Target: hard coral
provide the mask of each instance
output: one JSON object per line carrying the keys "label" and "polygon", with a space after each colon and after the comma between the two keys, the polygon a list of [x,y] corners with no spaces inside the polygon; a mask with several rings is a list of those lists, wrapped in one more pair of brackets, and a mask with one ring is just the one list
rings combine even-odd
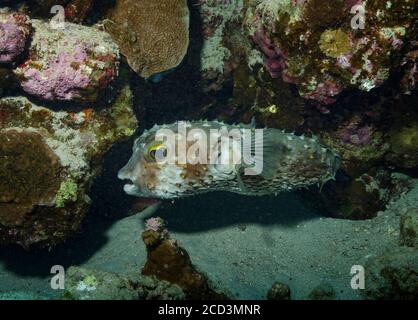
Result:
{"label": "hard coral", "polygon": [[181,62],[186,54],[189,42],[189,12],[186,0],[179,0],[175,1],[169,0],[117,0],[108,20],[104,22],[105,29],[111,34],[114,41],[118,44],[123,55],[125,55],[131,68],[141,76],[147,78],[151,76],[171,69],[178,66]]}

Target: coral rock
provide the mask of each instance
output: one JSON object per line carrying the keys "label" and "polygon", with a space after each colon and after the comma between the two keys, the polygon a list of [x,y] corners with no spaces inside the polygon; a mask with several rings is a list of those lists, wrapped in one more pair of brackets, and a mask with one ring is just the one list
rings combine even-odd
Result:
{"label": "coral rock", "polygon": [[181,288],[164,281],[160,281],[154,278],[138,275],[124,275],[96,270],[91,270],[73,266],[68,269],[66,273],[66,288],[62,298],[69,300],[179,300],[184,299],[185,296]]}
{"label": "coral rock", "polygon": [[[295,1],[291,0],[250,0],[244,24],[248,34],[264,55],[266,68],[274,78],[281,74],[285,81],[298,85],[300,95],[307,99],[313,100],[325,105],[334,103],[340,92],[349,87],[354,87],[364,91],[369,91],[381,85],[389,76],[392,71],[400,67],[404,50],[408,48],[408,41],[413,38],[416,31],[414,25],[417,15],[413,9],[417,7],[417,1],[402,0],[393,5],[387,5],[388,1],[378,0],[362,2],[339,0],[332,1],[318,0]],[[351,5],[363,4],[366,14],[366,28],[357,30],[351,26],[354,15],[350,13]]]}
{"label": "coral rock", "polygon": [[365,289],[361,291],[367,299],[382,300],[396,300],[403,299],[414,300],[418,299],[418,251],[414,248],[401,247],[377,257],[372,257],[365,267],[366,273],[365,278],[366,282]]}
{"label": "coral rock", "polygon": [[25,15],[17,12],[9,14],[5,14],[0,12],[0,63],[10,63],[15,61],[24,51],[29,41],[32,34],[32,27],[30,19]]}
{"label": "coral rock", "polygon": [[409,169],[418,167],[418,123],[412,119],[406,121],[403,123],[398,123],[394,125],[392,130],[389,133],[390,152],[387,156],[388,160],[399,167]]}
{"label": "coral rock", "polygon": [[186,0],[162,0],[158,1],[152,0],[117,0],[109,19],[104,22],[105,28],[112,36],[120,47],[122,54],[126,56],[129,64],[133,70],[141,76],[147,78],[151,76],[171,69],[178,66],[181,62],[186,54],[189,42],[189,12]]}
{"label": "coral rock", "polygon": [[193,265],[187,252],[182,248],[178,244],[175,240],[171,239],[166,229],[164,229],[162,220],[155,217],[152,221],[148,220],[147,229],[143,232],[142,237],[147,249],[147,261],[142,270],[142,275],[153,276],[159,279],[167,281],[171,283],[176,284],[183,288],[188,298],[197,299],[220,299],[226,297],[214,291],[210,287],[207,278],[196,270]]}
{"label": "coral rock", "polygon": [[95,102],[101,90],[107,87],[118,74],[119,50],[107,33],[99,31],[95,28],[66,23],[64,30],[53,30],[48,23],[37,20],[33,20],[35,31],[30,48],[30,57],[14,71],[20,80],[22,88],[25,92],[42,100],[57,101],[64,101],[75,100],[83,102]]}
{"label": "coral rock", "polygon": [[19,244],[26,247],[36,244],[43,246],[53,245],[62,241],[78,229],[87,211],[90,201],[87,195],[93,178],[100,172],[100,160],[106,151],[115,143],[125,139],[133,134],[137,124],[130,105],[116,102],[111,109],[98,112],[88,108],[78,113],[56,112],[30,103],[26,98],[4,98],[0,101],[0,244]]}

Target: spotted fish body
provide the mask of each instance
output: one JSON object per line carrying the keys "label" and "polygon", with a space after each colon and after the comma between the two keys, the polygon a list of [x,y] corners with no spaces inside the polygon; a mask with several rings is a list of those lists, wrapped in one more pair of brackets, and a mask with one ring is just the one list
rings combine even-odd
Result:
{"label": "spotted fish body", "polygon": [[[133,149],[133,154],[127,165],[119,171],[118,178],[132,182],[125,185],[124,189],[127,194],[140,197],[146,197],[166,199],[183,197],[213,191],[228,191],[248,195],[259,195],[276,194],[283,191],[288,191],[316,184],[321,185],[334,178],[340,164],[340,156],[314,138],[299,136],[276,129],[263,129],[263,171],[258,175],[244,175],[245,166],[238,166],[232,163],[228,165],[222,164],[195,164],[174,162],[170,163],[160,163],[151,159],[149,155],[154,149],[157,130],[166,129],[176,132],[176,140],[187,140],[187,149],[193,144],[178,129],[178,122],[169,125],[155,126],[141,135],[135,142]],[[220,129],[245,131],[249,127],[242,125],[229,125],[215,121],[195,121],[186,123],[187,131],[198,128],[210,135],[211,129],[221,130]],[[228,152],[243,152],[244,148],[237,151],[231,143],[231,148]],[[175,158],[179,157],[177,152]]]}

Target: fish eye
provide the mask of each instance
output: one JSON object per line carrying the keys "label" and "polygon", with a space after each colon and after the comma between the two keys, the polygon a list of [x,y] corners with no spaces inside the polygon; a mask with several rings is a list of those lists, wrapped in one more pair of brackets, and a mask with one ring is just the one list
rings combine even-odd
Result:
{"label": "fish eye", "polygon": [[148,156],[150,160],[154,161],[158,161],[163,159],[166,157],[167,157],[168,152],[167,148],[163,145],[157,145],[149,147],[148,152]]}

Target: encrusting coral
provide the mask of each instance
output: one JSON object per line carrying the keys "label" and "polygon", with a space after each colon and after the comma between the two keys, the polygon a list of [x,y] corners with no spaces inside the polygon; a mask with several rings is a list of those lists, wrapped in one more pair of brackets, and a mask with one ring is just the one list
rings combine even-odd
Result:
{"label": "encrusting coral", "polygon": [[33,31],[31,21],[25,14],[17,12],[7,13],[0,12],[0,63],[12,63],[23,53],[28,43]]}
{"label": "encrusting coral", "polygon": [[137,127],[137,122],[132,110],[132,96],[128,86],[120,91],[119,96],[110,108],[99,111],[89,108],[79,112],[52,111],[44,107],[35,105],[24,97],[0,98],[0,245],[13,243],[28,247],[35,244],[42,245],[53,245],[62,241],[79,228],[89,206],[90,200],[87,194],[93,179],[100,171],[100,160],[112,145],[131,136]]}
{"label": "encrusting coral", "polygon": [[107,87],[118,75],[119,51],[108,34],[93,28],[74,24],[66,23],[64,30],[51,29],[50,24],[39,20],[32,21],[35,30],[28,57],[14,72],[20,80],[22,89],[27,93],[43,100],[56,101],[63,101],[74,100],[84,102],[95,102],[101,90]]}
{"label": "encrusting coral", "polygon": [[[296,1],[288,0],[250,0],[244,24],[246,30],[265,57],[265,66],[272,77],[281,77],[287,82],[296,84],[302,97],[327,105],[334,103],[338,95],[346,88],[354,87],[366,92],[380,86],[394,70],[400,67],[403,55],[416,31],[417,1],[401,0],[394,5],[386,0],[356,1],[335,0],[337,1],[311,0]],[[364,19],[366,24],[364,29],[360,23],[362,18],[350,13],[355,4],[362,7],[367,14]]]}

